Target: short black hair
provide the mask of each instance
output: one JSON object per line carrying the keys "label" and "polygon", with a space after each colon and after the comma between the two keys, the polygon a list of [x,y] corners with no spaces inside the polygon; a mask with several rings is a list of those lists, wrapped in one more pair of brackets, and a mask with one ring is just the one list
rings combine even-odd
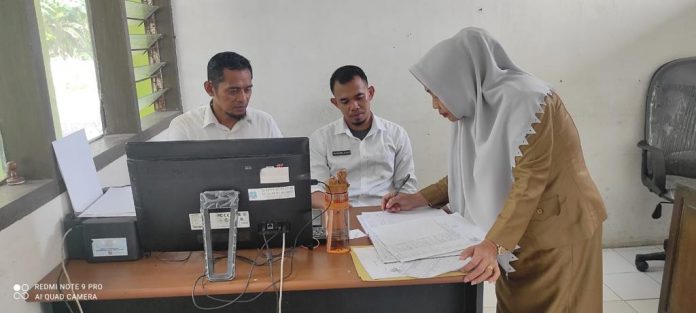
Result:
{"label": "short black hair", "polygon": [[233,52],[228,51],[215,54],[209,61],[207,65],[207,79],[212,82],[213,86],[217,87],[224,77],[223,75],[224,69],[233,70],[249,70],[253,78],[253,72],[249,60],[240,54]]}
{"label": "short black hair", "polygon": [[366,84],[368,84],[368,80],[366,75],[362,69],[357,66],[353,65],[345,65],[335,70],[330,79],[330,89],[333,94],[335,82],[336,84],[337,80],[339,84],[344,84],[349,82],[354,79],[355,76],[359,76]]}

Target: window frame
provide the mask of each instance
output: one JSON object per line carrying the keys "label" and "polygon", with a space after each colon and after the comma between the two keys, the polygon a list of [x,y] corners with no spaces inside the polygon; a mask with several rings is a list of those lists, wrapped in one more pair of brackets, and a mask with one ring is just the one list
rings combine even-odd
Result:
{"label": "window frame", "polygon": [[[27,183],[19,186],[0,185],[0,231],[65,192],[65,186],[60,175],[50,143],[56,139],[46,69],[47,64],[42,49],[39,24],[39,0],[0,0],[0,36],[16,44],[0,46],[0,54],[14,56],[0,60],[0,64],[12,74],[12,80],[0,80],[0,120],[2,124],[6,158],[18,162],[19,174],[27,179]],[[172,119],[181,113],[181,102],[170,0],[154,0],[152,4],[160,7],[155,14],[158,30],[163,36],[159,45],[160,54],[167,64],[162,70],[163,83],[169,90],[165,95],[165,107],[141,119],[139,115],[126,17],[124,0],[86,0],[87,13],[93,41],[95,63],[101,102],[104,135],[90,143],[96,168],[99,170],[125,154],[126,142],[148,140],[166,129]]]}

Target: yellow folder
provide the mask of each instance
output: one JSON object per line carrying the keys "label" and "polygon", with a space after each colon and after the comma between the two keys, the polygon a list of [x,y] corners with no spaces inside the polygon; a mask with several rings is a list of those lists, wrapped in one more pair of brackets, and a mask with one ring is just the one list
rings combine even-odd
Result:
{"label": "yellow folder", "polygon": [[[399,280],[403,280],[420,279],[418,278],[410,277],[406,276],[389,278],[379,279],[373,279],[367,272],[352,248],[350,253],[357,272],[362,281],[380,281]],[[463,276],[465,273],[458,271],[455,271],[447,273],[437,276],[438,277],[459,276]],[[360,248],[361,246],[355,246]],[[363,248],[367,246],[362,246]]]}

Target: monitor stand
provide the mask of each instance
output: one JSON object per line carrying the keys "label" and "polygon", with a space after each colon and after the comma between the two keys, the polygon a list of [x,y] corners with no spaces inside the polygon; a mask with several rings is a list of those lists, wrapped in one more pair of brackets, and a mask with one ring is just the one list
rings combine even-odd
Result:
{"label": "monitor stand", "polygon": [[[201,193],[201,205],[200,210],[203,220],[203,234],[205,254],[206,275],[209,281],[214,282],[232,280],[235,276],[236,238],[237,229],[236,228],[239,193],[234,190],[228,190],[224,191],[205,191]],[[212,243],[211,210],[218,212],[221,210],[229,210],[229,233],[227,255],[227,269],[225,273],[218,274],[214,273],[215,258]]]}

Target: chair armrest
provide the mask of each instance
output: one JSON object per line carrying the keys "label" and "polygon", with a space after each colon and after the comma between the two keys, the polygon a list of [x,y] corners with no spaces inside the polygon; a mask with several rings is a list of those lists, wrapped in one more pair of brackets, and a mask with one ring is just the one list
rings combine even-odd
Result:
{"label": "chair armrest", "polygon": [[653,192],[662,197],[667,193],[666,186],[666,175],[665,158],[663,150],[657,147],[649,145],[646,140],[641,140],[637,145],[642,151],[642,168],[641,173],[643,183]]}
{"label": "chair armrest", "polygon": [[662,149],[659,148],[654,146],[649,145],[646,140],[642,140],[638,142],[637,145],[640,149],[654,152],[658,152],[662,153]]}

